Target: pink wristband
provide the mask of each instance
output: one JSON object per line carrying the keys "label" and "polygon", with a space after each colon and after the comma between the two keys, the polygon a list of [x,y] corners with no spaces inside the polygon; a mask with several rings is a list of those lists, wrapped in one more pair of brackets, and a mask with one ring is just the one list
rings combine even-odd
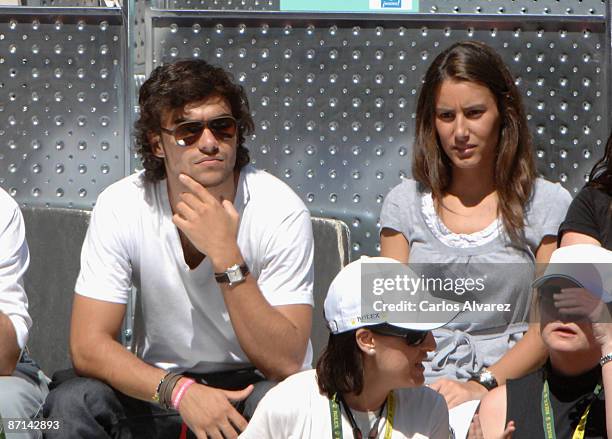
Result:
{"label": "pink wristband", "polygon": [[180,402],[184,395],[186,391],[191,385],[195,383],[196,382],[192,379],[186,379],[186,380],[181,386],[177,392],[177,393],[174,399],[172,400],[172,404],[175,409],[178,410],[178,409]]}

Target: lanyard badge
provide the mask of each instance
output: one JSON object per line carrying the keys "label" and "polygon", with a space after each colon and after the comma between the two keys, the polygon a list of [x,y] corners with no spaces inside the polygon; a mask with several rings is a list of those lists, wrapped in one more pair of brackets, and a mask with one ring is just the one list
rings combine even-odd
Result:
{"label": "lanyard badge", "polygon": [[[357,426],[351,411],[341,396],[334,394],[329,401],[332,436],[333,439],[343,439],[342,426],[342,420],[340,404],[343,406],[352,428],[354,439],[362,439],[362,433]],[[393,429],[394,407],[394,393],[390,392],[385,402],[382,407],[374,425],[368,434],[367,439],[376,439],[378,436],[378,430],[384,409],[387,408],[387,413],[385,421],[386,426],[385,429],[384,439],[391,439]]]}
{"label": "lanyard badge", "polygon": [[[542,391],[541,407],[544,431],[546,439],[556,439],[556,434],[554,424],[554,413],[551,405],[549,388],[547,380],[545,380]],[[572,436],[572,439],[584,439],[587,418],[593,401],[591,401],[588,405],[580,418],[579,422]],[[594,397],[597,398],[603,387],[598,383],[593,392]]]}

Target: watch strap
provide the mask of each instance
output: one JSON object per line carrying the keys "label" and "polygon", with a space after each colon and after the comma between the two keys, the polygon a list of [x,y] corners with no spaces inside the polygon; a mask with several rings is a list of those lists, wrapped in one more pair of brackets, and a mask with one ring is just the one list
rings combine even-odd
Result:
{"label": "watch strap", "polygon": [[612,353],[607,353],[609,354],[604,355],[600,358],[599,362],[602,367],[607,363],[611,361],[612,361]]}
{"label": "watch strap", "polygon": [[483,368],[477,373],[472,376],[468,381],[474,381],[478,383],[484,387],[489,391],[497,387],[498,383],[494,375],[491,371],[486,368]]}

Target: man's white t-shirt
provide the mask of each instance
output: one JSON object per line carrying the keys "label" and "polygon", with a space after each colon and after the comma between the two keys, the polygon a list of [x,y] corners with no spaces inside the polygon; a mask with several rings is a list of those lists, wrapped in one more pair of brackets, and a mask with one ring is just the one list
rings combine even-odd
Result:
{"label": "man's white t-shirt", "polygon": [[[331,417],[329,399],[320,393],[316,380],[316,370],[307,370],[289,377],[268,392],[259,404],[245,431],[240,435],[240,439],[332,439]],[[445,401],[441,395],[426,386],[394,390],[394,415],[392,419],[392,439],[449,439],[448,411]],[[342,409],[342,431],[344,439],[353,439],[352,428],[346,415]],[[352,411],[357,423],[361,428],[364,437],[366,437],[370,427],[364,428],[363,419],[367,423],[368,413]],[[385,437],[386,422],[378,424],[379,438]],[[382,421],[386,420],[387,412],[386,407],[382,414]],[[373,422],[377,413],[369,416]]]}
{"label": "man's white t-shirt", "polygon": [[21,349],[25,347],[32,322],[28,312],[28,301],[23,286],[23,277],[29,264],[29,254],[22,214],[15,200],[0,188],[0,311],[8,316],[15,330],[18,345]]}
{"label": "man's white t-shirt", "polygon": [[[146,181],[142,172],[122,179],[101,193],[95,206],[81,255],[81,269],[75,288],[76,293],[95,299],[125,304],[133,285],[138,290],[141,320],[136,324],[143,332],[137,335],[138,355],[146,362],[168,370],[204,373],[246,367],[252,365],[238,342],[209,258],[205,258],[193,271],[185,262],[177,227],[172,222],[172,214],[165,180],[154,183]],[[312,290],[313,276],[313,240],[310,216],[304,204],[286,184],[265,172],[246,165],[240,175],[234,205],[240,216],[238,244],[244,259],[264,296],[274,306],[294,304],[313,304]],[[303,367],[309,369],[312,359],[312,350],[309,344]]]}

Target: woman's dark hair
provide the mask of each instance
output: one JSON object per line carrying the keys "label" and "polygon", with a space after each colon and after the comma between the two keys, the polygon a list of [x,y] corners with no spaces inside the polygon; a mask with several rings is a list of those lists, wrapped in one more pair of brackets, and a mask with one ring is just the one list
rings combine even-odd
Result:
{"label": "woman's dark hair", "polygon": [[588,185],[602,190],[611,195],[612,195],[612,134],[611,132],[606,145],[604,155],[594,166],[590,172]]}
{"label": "woman's dark hair", "polygon": [[316,372],[318,385],[321,392],[330,398],[336,393],[342,394],[351,393],[360,394],[363,389],[363,367],[361,351],[357,344],[356,337],[356,330],[338,334],[330,334],[327,346],[317,363],[316,368]]}
{"label": "woman's dark hair", "polygon": [[446,80],[473,82],[487,87],[495,97],[500,117],[500,130],[494,171],[495,185],[499,200],[498,209],[505,229],[512,241],[522,241],[524,223],[524,209],[531,196],[536,177],[536,170],[532,149],[532,142],[521,98],[510,72],[498,54],[485,44],[473,41],[467,41],[454,44],[436,57],[426,72],[417,104],[414,150],[412,169],[413,177],[421,184],[432,192],[434,200],[441,200],[443,195],[450,185],[452,176],[452,164],[440,145],[435,125],[436,115],[436,103],[441,84]]}
{"label": "woman's dark hair", "polygon": [[234,83],[231,75],[220,67],[215,67],[202,60],[186,60],[156,67],[140,89],[139,95],[140,117],[135,123],[135,133],[137,152],[141,156],[146,178],[151,181],[163,180],[166,176],[164,160],[154,155],[153,146],[148,139],[151,133],[161,133],[161,118],[167,111],[180,110],[188,104],[200,101],[215,95],[221,96],[229,102],[232,113],[238,124],[236,165],[235,169],[239,170],[250,161],[248,150],[244,145],[245,136],[250,135],[254,130],[254,124],[250,114],[249,105],[243,87]]}

